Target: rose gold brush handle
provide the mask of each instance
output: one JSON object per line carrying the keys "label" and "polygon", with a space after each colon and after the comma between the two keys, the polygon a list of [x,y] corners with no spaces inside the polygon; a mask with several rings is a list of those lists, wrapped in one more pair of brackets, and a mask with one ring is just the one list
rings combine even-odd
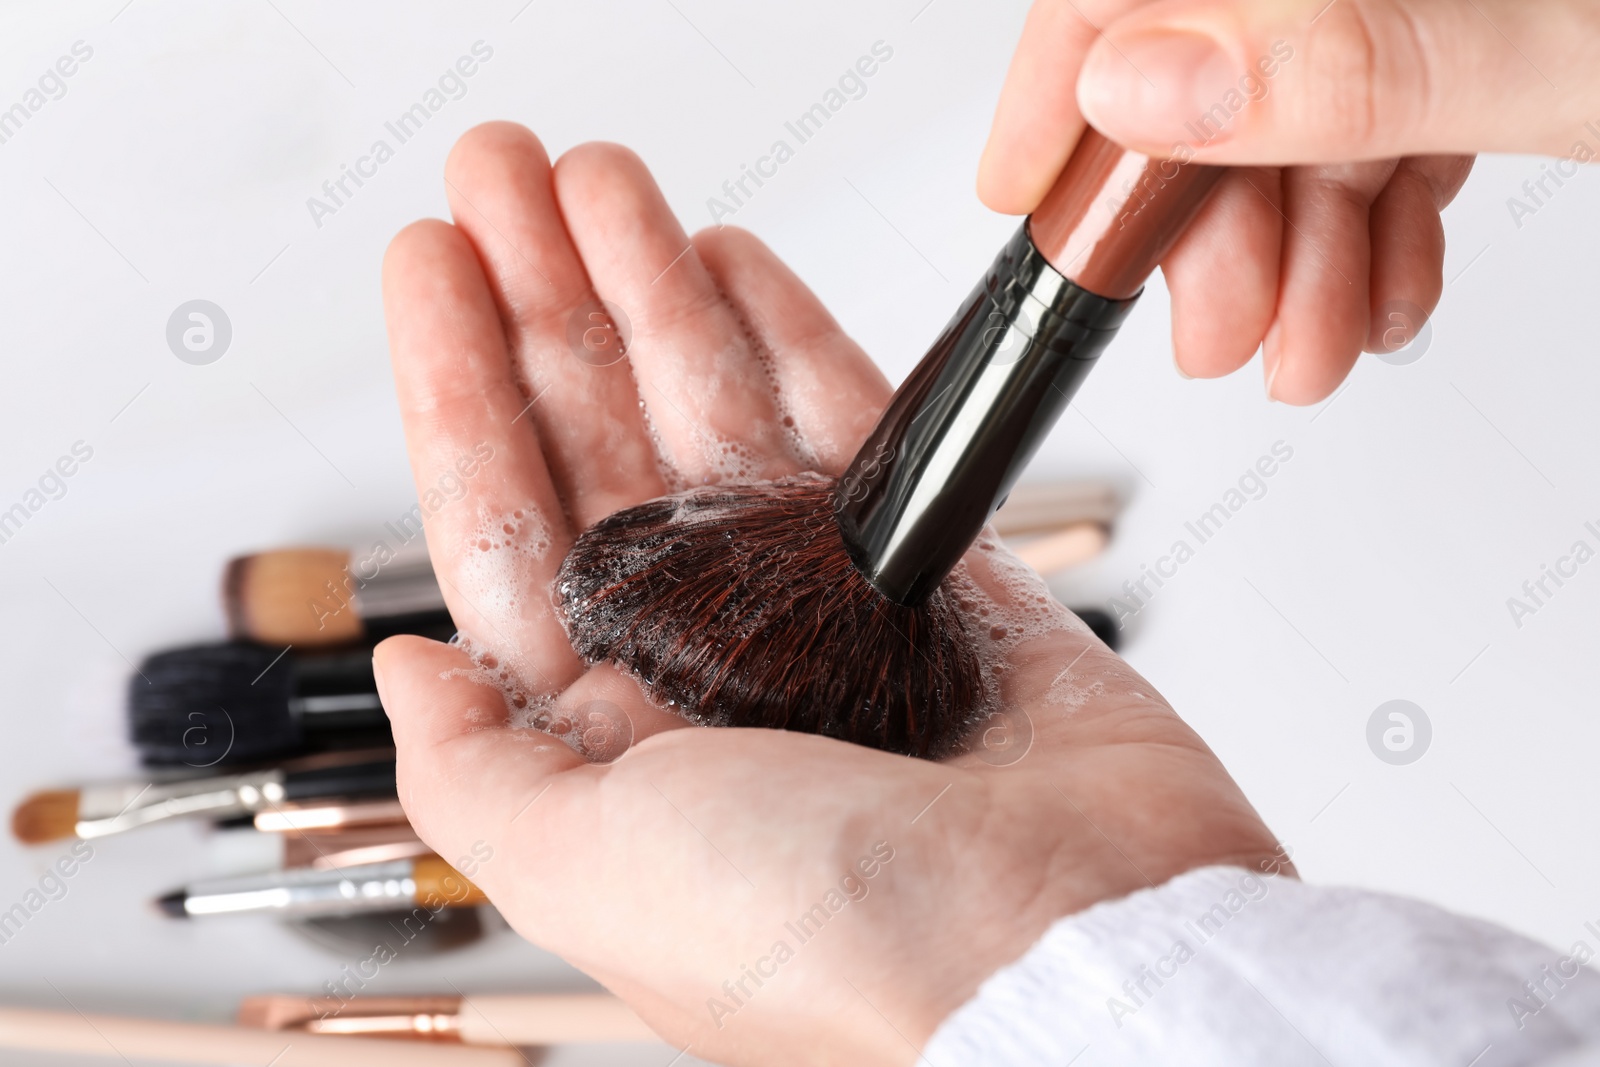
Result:
{"label": "rose gold brush handle", "polygon": [[[525,1067],[526,1061],[515,1049],[447,1047],[374,1039],[300,1034],[287,1038],[283,1034],[237,1027],[20,1008],[0,1008],[0,1050],[50,1052],[100,1058],[111,1064],[145,1060],[204,1065],[223,1063],[272,1064],[276,1067]],[[6,1063],[20,1062],[0,1053]]]}
{"label": "rose gold brush handle", "polygon": [[1118,300],[1134,297],[1192,220],[1226,169],[1152,157],[1124,148],[1089,127],[1052,188],[1029,219],[1028,228],[1035,247],[1057,271],[1081,287],[1107,299]]}

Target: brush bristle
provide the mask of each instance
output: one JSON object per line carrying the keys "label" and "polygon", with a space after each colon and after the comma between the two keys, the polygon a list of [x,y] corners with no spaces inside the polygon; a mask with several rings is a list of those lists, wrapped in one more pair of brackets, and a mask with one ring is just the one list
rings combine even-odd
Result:
{"label": "brush bristle", "polygon": [[164,915],[171,918],[189,918],[189,914],[186,909],[186,893],[182,890],[177,890],[164,895],[153,902],[156,909]]}
{"label": "brush bristle", "polygon": [[129,683],[129,725],[131,738],[147,765],[202,767],[250,761],[292,752],[302,744],[302,734],[289,706],[292,683],[290,658],[277,649],[240,642],[173,649],[147,657]]}
{"label": "brush bristle", "polygon": [[936,759],[956,750],[969,726],[984,714],[984,681],[976,647],[952,598],[943,588],[917,607],[899,606],[876,591],[854,566],[834,522],[832,481],[813,475],[765,483],[710,486],[654,500],[609,516],[580,536],[556,576],[564,624],[575,649],[590,662],[612,661],[640,678],[660,698],[695,724],[777,728],[816,733],[903,754]]}
{"label": "brush bristle", "polygon": [[79,811],[80,793],[75,790],[54,790],[36,793],[25,799],[14,811],[12,821],[13,835],[24,844],[38,844],[74,836]]}
{"label": "brush bristle", "polygon": [[223,585],[224,602],[232,635],[269,644],[307,647],[343,644],[360,639],[364,626],[347,587],[349,552],[323,548],[295,548],[239,557],[227,564]]}

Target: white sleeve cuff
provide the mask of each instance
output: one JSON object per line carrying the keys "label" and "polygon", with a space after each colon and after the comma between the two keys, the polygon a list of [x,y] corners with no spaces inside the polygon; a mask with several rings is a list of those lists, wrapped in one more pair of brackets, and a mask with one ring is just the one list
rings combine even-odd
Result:
{"label": "white sleeve cuff", "polygon": [[942,1024],[923,1053],[933,1067],[1067,1067],[1179,1064],[1189,1067],[1291,1067],[1302,1064],[1374,1067],[1506,1067],[1537,1064],[1600,1064],[1600,978],[1584,966],[1600,945],[1600,923],[1589,926],[1584,939],[1560,951],[1500,928],[1412,900],[1361,890],[1317,886],[1231,867],[1210,867],[1057,921],[1023,957],[987,980],[976,996]]}

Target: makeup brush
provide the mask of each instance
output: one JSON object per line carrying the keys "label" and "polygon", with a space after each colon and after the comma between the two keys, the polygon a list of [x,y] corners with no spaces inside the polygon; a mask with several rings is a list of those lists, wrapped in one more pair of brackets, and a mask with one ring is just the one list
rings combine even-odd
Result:
{"label": "makeup brush", "polygon": [[216,856],[225,874],[310,868],[326,870],[339,869],[432,855],[432,850],[422,843],[409,823],[315,831],[262,832],[248,826],[220,827],[206,838],[207,853]]}
{"label": "makeup brush", "polygon": [[398,799],[358,801],[310,801],[302,803],[283,803],[271,809],[255,813],[253,820],[254,828],[264,832],[285,833],[293,832],[318,833],[407,824],[407,820]]}
{"label": "makeup brush", "polygon": [[378,697],[368,648],[304,654],[245,641],[176,648],[149,656],[129,683],[128,721],[131,738],[146,766],[191,767],[231,766],[317,751],[393,744],[388,722]]}
{"label": "makeup brush", "polygon": [[319,547],[290,548],[237,557],[226,566],[223,581],[223,599],[231,635],[271,645],[292,644],[303,648],[376,641],[393,634],[426,632],[448,618],[440,588],[420,537],[397,552],[376,553],[363,557],[347,550]]}
{"label": "makeup brush", "polygon": [[133,1060],[193,1064],[270,1064],[274,1067],[527,1067],[523,1056],[512,1048],[439,1048],[427,1044],[305,1034],[288,1039],[279,1034],[241,1026],[223,1026],[27,1008],[0,1008],[0,1049],[92,1056],[123,1064]]}
{"label": "makeup brush", "polygon": [[284,840],[280,866],[330,868],[421,856],[428,852],[405,817],[398,800],[287,804],[254,814],[254,830]]}
{"label": "makeup brush", "polygon": [[354,763],[289,770],[277,768],[223,776],[156,781],[148,780],[98,784],[72,789],[42,791],[29,796],[13,812],[12,827],[15,837],[27,845],[70,837],[97,838],[172,819],[191,817],[223,819],[269,810],[283,801],[338,797],[395,796],[395,764],[391,753],[386,757]]}
{"label": "makeup brush", "polygon": [[809,474],[768,483],[706,486],[624,510],[601,521],[578,538],[556,575],[560,612],[573,647],[590,662],[612,661],[640,678],[666,703],[697,724],[797,729],[931,759],[954,752],[990,698],[974,630],[944,580],[979,535],[1134,305],[1143,284],[1201,207],[1223,171],[1129,152],[1089,129],[1035,213],[1024,223],[893,398],[856,457],[836,481]]}
{"label": "makeup brush", "polygon": [[283,834],[282,868],[287,869],[341,870],[356,867],[424,857],[432,851],[407,828],[383,828],[324,835],[314,834]]}
{"label": "makeup brush", "polygon": [[241,1003],[236,1020],[243,1026],[326,1035],[338,1034],[497,1046],[537,1046],[591,1042],[659,1041],[654,1034],[621,1000],[607,993],[587,994],[533,994],[403,997],[356,997],[330,1002],[331,998],[280,995],[248,997]]}
{"label": "makeup brush", "polygon": [[343,916],[379,911],[403,910],[422,905],[431,909],[475,906],[487,902],[481,891],[446,862],[432,853],[411,858],[337,868],[300,868],[249,876],[208,880],[173,891],[154,902],[165,915],[178,918],[247,913],[267,913],[297,919]]}

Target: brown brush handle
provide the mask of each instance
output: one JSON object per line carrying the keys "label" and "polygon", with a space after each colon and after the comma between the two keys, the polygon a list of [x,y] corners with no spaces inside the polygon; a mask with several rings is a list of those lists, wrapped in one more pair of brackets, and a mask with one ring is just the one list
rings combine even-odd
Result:
{"label": "brown brush handle", "polygon": [[1037,249],[1059,273],[1088,291],[1113,301],[1134,297],[1196,215],[1211,190],[1225,172],[1224,168],[1160,159],[1123,148],[1091,128],[1087,129],[1057,180],[1028,221],[1029,233]]}

